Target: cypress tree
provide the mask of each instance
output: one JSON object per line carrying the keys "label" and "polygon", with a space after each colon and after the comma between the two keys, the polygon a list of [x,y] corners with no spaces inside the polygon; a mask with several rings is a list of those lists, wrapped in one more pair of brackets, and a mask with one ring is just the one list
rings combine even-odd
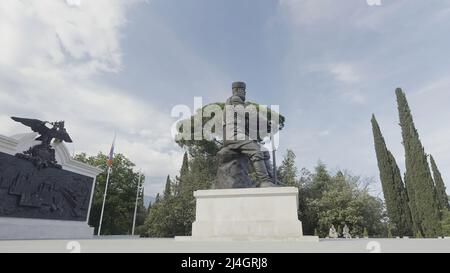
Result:
{"label": "cypress tree", "polygon": [[405,172],[404,177],[404,181],[407,194],[408,198],[408,204],[410,209],[412,222],[412,229],[414,233],[415,234],[420,233],[421,228],[420,225],[421,221],[419,220],[418,215],[416,203],[414,186],[408,179]]}
{"label": "cypress tree", "polygon": [[189,182],[190,173],[188,153],[186,152],[185,151],[183,158],[182,166],[180,171],[180,175],[178,178],[178,186],[179,194],[184,195],[186,195],[189,190],[190,187]]}
{"label": "cypress tree", "polygon": [[405,178],[412,215],[415,222],[416,232],[420,233],[425,237],[436,237],[440,235],[440,217],[439,208],[435,196],[434,182],[432,178],[431,173],[426,155],[413,121],[409,106],[404,93],[399,87],[396,91],[400,123],[402,130],[403,143],[405,151],[406,171]]}
{"label": "cypress tree", "polygon": [[155,204],[155,205],[160,203],[161,201],[160,195],[161,194],[157,193],[154,204]]}
{"label": "cypress tree", "polygon": [[177,235],[190,235],[190,231],[192,218],[192,205],[193,201],[191,177],[191,171],[189,159],[187,151],[185,152],[180,172],[178,179],[178,193],[177,197],[175,201],[176,202],[174,210],[174,213],[177,214],[178,228],[180,229],[180,233]]}
{"label": "cypress tree", "polygon": [[169,175],[168,174],[166,181],[166,183],[164,193],[164,197],[165,199],[171,196],[172,194],[172,182]]}
{"label": "cypress tree", "polygon": [[151,202],[149,202],[149,204],[147,208],[147,216],[151,210],[153,203]]}
{"label": "cypress tree", "polygon": [[371,119],[374,138],[374,142],[380,175],[380,178],[385,199],[388,216],[394,226],[394,234],[398,236],[404,236],[413,235],[412,230],[412,221],[410,209],[408,205],[408,199],[405,187],[404,186],[399,168],[391,152],[387,149],[385,141],[375,116],[373,115]]}
{"label": "cypress tree", "polygon": [[448,197],[446,193],[446,188],[441,174],[437,167],[436,163],[433,157],[433,156],[430,155],[430,160],[435,184],[436,192],[436,196],[439,206],[440,210],[449,209],[450,209],[450,207]]}
{"label": "cypress tree", "polygon": [[189,153],[185,152],[183,158],[182,166],[180,172],[180,179],[183,176],[188,175],[189,171],[189,163],[188,154]]}

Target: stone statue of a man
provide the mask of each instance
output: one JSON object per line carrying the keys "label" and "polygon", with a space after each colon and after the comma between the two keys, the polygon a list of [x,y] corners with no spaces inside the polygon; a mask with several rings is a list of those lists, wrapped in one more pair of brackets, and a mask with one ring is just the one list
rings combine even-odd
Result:
{"label": "stone statue of a man", "polygon": [[[224,145],[222,149],[219,153],[219,167],[217,181],[218,188],[261,187],[272,187],[277,186],[274,182],[272,175],[273,170],[270,161],[270,155],[268,151],[264,151],[260,144],[257,141],[255,132],[251,131],[257,126],[248,126],[244,111],[235,111],[237,117],[226,112],[232,108],[238,106],[246,107],[246,84],[243,82],[232,82],[232,96],[228,98],[225,104],[223,117],[224,121]],[[252,185],[249,181],[247,170],[248,161],[252,163],[258,179],[258,185]],[[245,136],[244,140],[241,136]],[[260,116],[258,118],[265,118]]]}
{"label": "stone statue of a man", "polygon": [[331,238],[335,239],[339,237],[339,235],[334,226],[333,224],[330,228],[329,233],[329,238]]}

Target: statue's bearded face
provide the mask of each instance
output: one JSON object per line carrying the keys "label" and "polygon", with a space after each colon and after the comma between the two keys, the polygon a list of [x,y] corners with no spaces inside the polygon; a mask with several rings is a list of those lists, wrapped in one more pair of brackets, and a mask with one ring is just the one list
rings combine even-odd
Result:
{"label": "statue's bearded face", "polygon": [[245,101],[246,96],[246,92],[244,88],[233,88],[233,95],[239,96],[241,99]]}

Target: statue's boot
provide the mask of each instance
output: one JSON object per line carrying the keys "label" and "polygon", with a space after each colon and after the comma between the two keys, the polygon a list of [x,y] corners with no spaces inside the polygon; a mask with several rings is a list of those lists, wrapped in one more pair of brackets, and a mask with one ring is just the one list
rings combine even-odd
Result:
{"label": "statue's boot", "polygon": [[254,161],[253,164],[259,183],[257,187],[263,188],[268,187],[276,187],[279,185],[274,184],[272,179],[267,169],[266,164],[264,160],[257,160],[259,161]]}
{"label": "statue's boot", "polygon": [[276,184],[278,186],[285,185],[279,180],[275,181],[274,177],[273,176],[273,169],[272,162],[271,164],[270,158],[264,160],[266,167],[268,173],[270,178],[271,178],[272,183]]}
{"label": "statue's boot", "polygon": [[273,167],[272,163],[270,159],[270,154],[268,151],[264,151],[264,162],[266,166],[266,168],[270,178],[271,178],[272,183],[277,184],[275,185],[280,186],[284,185],[282,182],[277,179],[277,181],[275,181],[273,174]]}

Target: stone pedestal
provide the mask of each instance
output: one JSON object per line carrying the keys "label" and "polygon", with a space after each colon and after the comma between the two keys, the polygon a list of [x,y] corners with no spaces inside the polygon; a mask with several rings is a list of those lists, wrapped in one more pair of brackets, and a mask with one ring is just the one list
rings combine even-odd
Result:
{"label": "stone pedestal", "polygon": [[0,241],[5,239],[10,240],[28,240],[51,239],[88,239],[93,238],[94,228],[90,227],[86,222],[82,221],[47,220],[45,219],[18,218],[0,217]]}
{"label": "stone pedestal", "polygon": [[291,187],[281,187],[277,188],[260,188],[238,189],[210,190],[195,191],[196,202],[196,220],[193,224],[192,231],[192,237],[177,237],[178,240],[295,240],[318,241],[318,237],[310,236],[303,236],[302,228],[302,224],[298,219],[297,209],[298,207],[298,189]]}

